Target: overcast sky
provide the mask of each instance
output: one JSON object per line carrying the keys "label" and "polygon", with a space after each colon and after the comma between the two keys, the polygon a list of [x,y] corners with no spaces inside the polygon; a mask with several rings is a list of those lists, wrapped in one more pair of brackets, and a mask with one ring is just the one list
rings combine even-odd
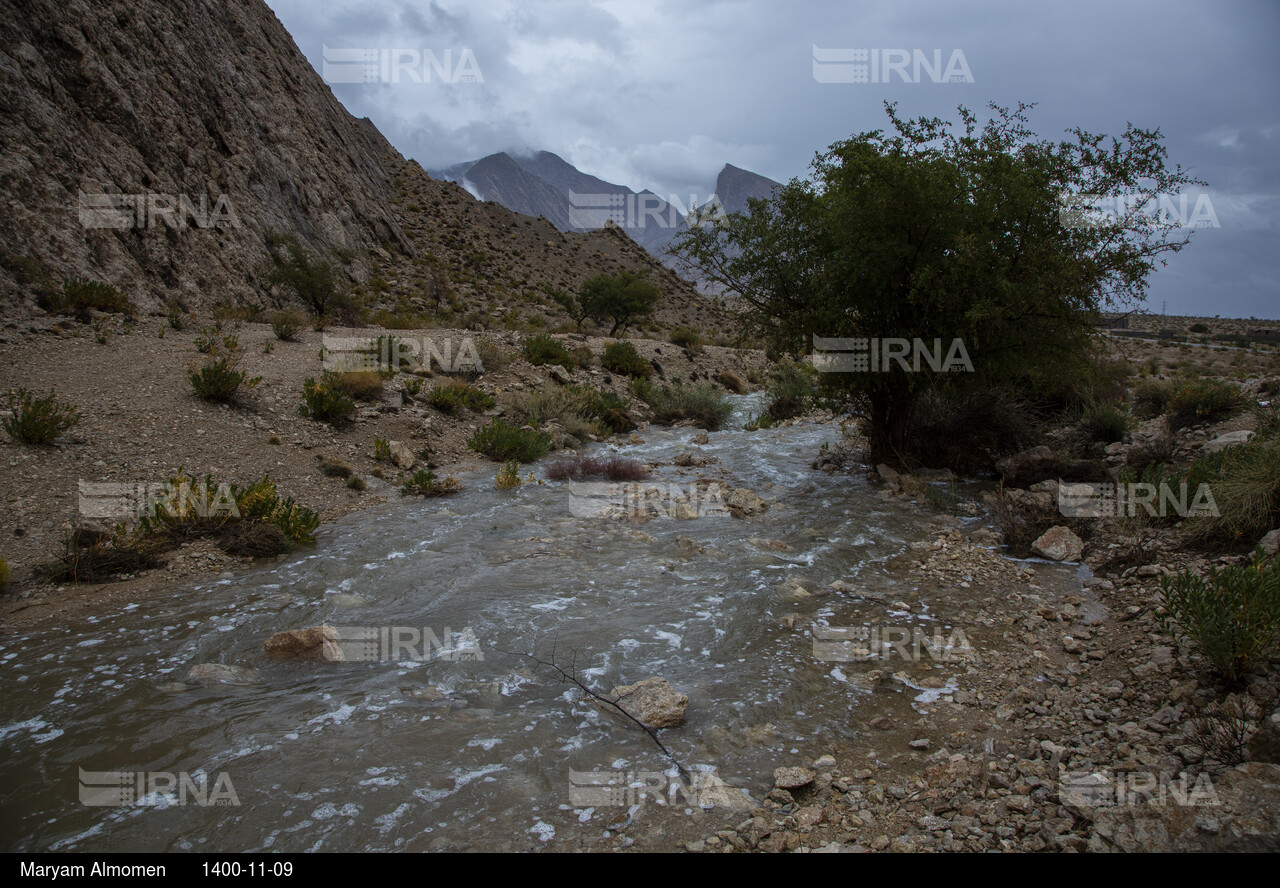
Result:
{"label": "overcast sky", "polygon": [[[1071,126],[1118,136],[1128,123],[1163,130],[1170,159],[1208,182],[1207,198],[1220,227],[1197,230],[1190,246],[1151,279],[1149,308],[1169,314],[1280,317],[1280,2],[1246,2],[1034,2],[894,2],[710,0],[691,2],[417,0],[267,0],[316,69],[324,73],[324,46],[330,49],[331,88],[352,114],[369,117],[400,151],[431,169],[501,151],[551,150],[586,172],[641,190],[705,202],[721,167],[729,162],[781,181],[805,174],[816,150],[855,133],[887,126],[882,101],[896,101],[903,116],[936,115],[955,120],[955,107],[1036,102],[1030,122],[1037,134],[1057,140]],[[928,64],[939,49],[944,67],[958,51],[972,81],[935,82],[926,68],[914,83],[880,70],[863,82],[818,82],[849,77],[854,67],[849,57],[814,69],[814,46],[822,50],[921,50]],[[414,50],[422,55],[412,74],[376,67],[366,83],[335,82],[353,70],[341,50]]]}

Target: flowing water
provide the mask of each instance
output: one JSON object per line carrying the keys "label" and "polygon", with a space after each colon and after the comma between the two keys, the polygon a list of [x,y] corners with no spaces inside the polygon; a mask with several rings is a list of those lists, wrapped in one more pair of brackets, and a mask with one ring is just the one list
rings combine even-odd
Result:
{"label": "flowing water", "polygon": [[[852,719],[875,695],[852,682],[848,666],[817,659],[807,623],[867,623],[866,603],[851,593],[805,595],[839,579],[853,589],[916,603],[900,619],[929,623],[933,602],[890,561],[929,532],[931,519],[919,508],[882,501],[863,478],[814,472],[810,462],[839,431],[819,424],[744,433],[742,423],[760,402],[746,395],[728,426],[699,451],[720,461],[705,468],[660,467],[653,480],[689,484],[702,476],[751,489],[773,503],[767,513],[744,521],[720,515],[638,522],[582,514],[564,482],[493,490],[493,466],[463,478],[468,489],[449,499],[396,501],[322,527],[315,549],[138,607],[2,640],[3,715],[0,719],[0,782],[8,850],[393,850],[559,848],[618,827],[641,810],[658,834],[703,813],[680,797],[607,796],[605,804],[571,796],[570,772],[662,773],[672,762],[636,727],[598,709],[558,673],[522,655],[555,662],[597,690],[661,675],[689,697],[686,723],[659,736],[690,772],[713,772],[758,801],[772,784],[772,769],[861,744]],[[399,631],[405,646],[369,662],[281,663],[263,655],[263,641],[277,631],[323,625],[370,628],[376,650],[380,631]],[[642,433],[646,443],[614,449],[637,460],[666,463],[689,446],[696,429],[654,429]],[[100,772],[126,772],[125,805],[84,804],[105,779]],[[196,663],[245,667],[228,681],[188,681]],[[933,695],[900,683],[891,704],[908,708]]]}

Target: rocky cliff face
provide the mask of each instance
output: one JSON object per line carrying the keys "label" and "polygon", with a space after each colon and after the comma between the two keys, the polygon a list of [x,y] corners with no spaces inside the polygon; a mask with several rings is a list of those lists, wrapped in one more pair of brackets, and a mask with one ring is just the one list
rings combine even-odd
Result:
{"label": "rocky cliff face", "polygon": [[[540,288],[545,285],[574,288],[592,274],[623,269],[654,269],[668,296],[658,314],[659,325],[702,323],[709,329],[725,329],[725,320],[684,282],[658,268],[640,247],[615,232],[569,233],[494,203],[481,203],[456,185],[434,179],[395,151],[371,123],[349,115],[262,0],[0,0],[0,311],[7,315],[31,311],[39,290],[82,276],[120,288],[145,312],[157,312],[174,302],[192,310],[220,302],[268,307],[284,303],[262,280],[272,233],[295,235],[339,264],[371,318],[413,325],[465,322],[472,327],[546,325],[564,321]],[[501,156],[490,166],[495,184],[519,173],[528,181],[508,197],[531,216],[556,190]],[[448,312],[426,295],[442,276],[451,295]]]}
{"label": "rocky cliff face", "polygon": [[[274,14],[263,3],[144,0],[0,0],[0,235],[5,253],[38,259],[57,279],[83,275],[115,283],[145,307],[175,297],[197,304],[214,297],[254,297],[268,230],[295,233],[317,246],[361,251],[381,245],[407,250],[407,242],[388,204],[395,193],[385,163],[395,152],[371,124],[351,118],[307,62]],[[14,281],[0,274],[0,285],[11,293]]]}

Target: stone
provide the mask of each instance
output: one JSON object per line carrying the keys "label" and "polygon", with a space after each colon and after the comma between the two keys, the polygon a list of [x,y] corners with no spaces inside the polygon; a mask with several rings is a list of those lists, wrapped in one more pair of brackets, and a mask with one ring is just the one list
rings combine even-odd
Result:
{"label": "stone", "polygon": [[1248,751],[1250,759],[1257,762],[1280,764],[1280,708],[1268,718],[1262,721],[1248,744]]}
{"label": "stone", "polygon": [[280,632],[273,635],[264,643],[264,649],[267,654],[274,657],[304,661],[326,660],[332,662],[341,662],[347,659],[339,643],[337,630],[333,626],[324,625],[301,630],[292,630]]}
{"label": "stone", "polygon": [[693,438],[693,443],[700,446],[705,445],[709,442],[709,437],[706,431],[701,432]]}
{"label": "stone", "polygon": [[389,452],[392,463],[398,468],[404,470],[411,470],[417,461],[415,456],[408,446],[399,441],[389,441]]}
{"label": "stone", "polygon": [[[652,729],[677,726],[683,722],[688,701],[687,695],[677,693],[665,678],[655,677],[630,685],[615,687],[612,694],[619,706],[631,716]],[[599,702],[602,709],[612,709]]]}
{"label": "stone", "polygon": [[1155,853],[1210,852],[1251,852],[1274,853],[1280,850],[1280,764],[1249,762],[1224,771],[1211,779],[1205,774],[1195,781],[1188,779],[1184,795],[1191,803],[1181,804],[1155,794],[1147,801],[1137,804],[1091,809],[1093,833],[1088,850]]}
{"label": "stone", "polygon": [[774,770],[774,784],[776,788],[790,790],[807,786],[813,782],[817,775],[814,770],[802,767],[781,767]]}
{"label": "stone", "polygon": [[1262,538],[1259,544],[1265,554],[1270,556],[1274,556],[1280,553],[1280,529],[1276,529],[1271,531]]}
{"label": "stone", "polygon": [[549,377],[560,385],[569,385],[572,381],[572,375],[560,365],[551,365],[548,370]]}
{"label": "stone", "polygon": [[1053,561],[1068,561],[1075,562],[1080,560],[1083,553],[1083,542],[1067,527],[1057,525],[1049,529],[1032,543],[1031,550],[1035,554]]}
{"label": "stone", "polygon": [[733,517],[743,519],[763,512],[768,509],[768,504],[760,497],[750,490],[743,488],[738,488],[730,491],[724,498],[725,505]]}
{"label": "stone", "polygon": [[1247,430],[1240,430],[1226,433],[1215,438],[1203,445],[1202,452],[1206,454],[1211,454],[1219,452],[1229,447],[1245,445],[1254,436],[1255,432]]}

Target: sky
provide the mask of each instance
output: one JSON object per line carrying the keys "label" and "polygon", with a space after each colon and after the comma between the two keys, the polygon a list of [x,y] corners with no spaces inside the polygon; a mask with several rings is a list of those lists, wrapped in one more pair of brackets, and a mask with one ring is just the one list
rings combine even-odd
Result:
{"label": "sky", "polygon": [[[1191,214],[1207,225],[1194,231],[1190,245],[1151,275],[1147,308],[1155,313],[1280,319],[1280,7],[1276,0],[1001,2],[853,2],[846,0],[647,2],[612,0],[344,0],[266,0],[306,56],[352,115],[369,118],[401,153],[432,169],[498,152],[553,151],[588,174],[687,203],[706,203],[722,165],[730,163],[780,181],[807,175],[814,155],[835,141],[889,125],[882,104],[895,101],[900,116],[957,118],[956,109],[1034,102],[1029,124],[1038,136],[1058,141],[1073,127],[1118,137],[1128,124],[1162,131],[1169,159],[1209,185],[1188,192]],[[906,52],[906,67],[889,69],[882,63],[900,58]],[[372,51],[374,67],[350,63]]]}

